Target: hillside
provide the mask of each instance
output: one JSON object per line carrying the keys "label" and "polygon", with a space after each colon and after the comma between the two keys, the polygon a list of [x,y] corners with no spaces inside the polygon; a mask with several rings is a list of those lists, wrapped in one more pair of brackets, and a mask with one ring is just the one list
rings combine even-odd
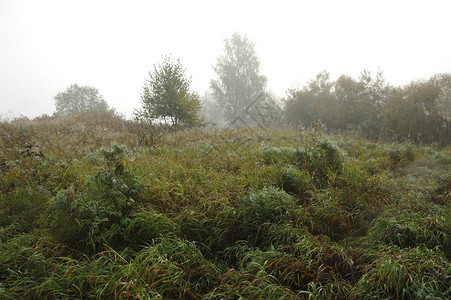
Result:
{"label": "hillside", "polygon": [[155,128],[105,115],[21,120],[0,123],[0,299],[370,299],[451,299],[451,149],[410,144],[377,143],[355,138],[312,131],[239,129],[223,131],[202,129],[168,133],[158,132]]}

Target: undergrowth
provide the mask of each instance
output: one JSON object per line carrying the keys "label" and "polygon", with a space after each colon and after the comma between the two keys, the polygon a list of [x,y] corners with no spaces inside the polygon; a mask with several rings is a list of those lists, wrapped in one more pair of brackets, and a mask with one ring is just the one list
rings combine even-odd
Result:
{"label": "undergrowth", "polygon": [[451,297],[451,219],[451,157],[449,148],[400,144],[385,144],[312,132],[238,129],[222,131],[197,130],[164,133],[149,125],[136,124],[114,116],[74,117],[67,119],[18,120],[0,123],[0,299],[382,299],[447,299]]}

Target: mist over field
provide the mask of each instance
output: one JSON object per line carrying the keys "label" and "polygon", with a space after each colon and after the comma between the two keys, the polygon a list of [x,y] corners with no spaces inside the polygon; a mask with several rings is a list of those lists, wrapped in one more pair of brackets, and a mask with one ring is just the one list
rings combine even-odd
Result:
{"label": "mist over field", "polygon": [[451,80],[450,4],[446,1],[165,1],[0,1],[0,299],[451,299]]}
{"label": "mist over field", "polygon": [[53,97],[72,84],[86,85],[98,88],[109,104],[128,118],[133,117],[133,110],[140,107],[140,92],[147,74],[163,55],[170,54],[180,58],[192,80],[192,89],[201,95],[209,90],[214,73],[212,67],[223,50],[223,41],[235,32],[245,35],[254,43],[257,54],[261,61],[261,73],[268,78],[267,88],[280,98],[285,97],[288,89],[302,87],[319,73],[327,69],[333,81],[343,74],[357,78],[364,69],[376,74],[380,69],[389,83],[396,86],[407,84],[411,81],[427,79],[435,74],[451,72],[451,43],[447,37],[450,25],[448,1],[339,1],[285,1],[278,3],[271,1],[234,1],[222,2],[200,1],[133,1],[127,4],[116,1],[19,1],[1,0],[0,8],[0,114],[10,118],[21,116],[34,117],[44,114],[51,115],[55,110]]}

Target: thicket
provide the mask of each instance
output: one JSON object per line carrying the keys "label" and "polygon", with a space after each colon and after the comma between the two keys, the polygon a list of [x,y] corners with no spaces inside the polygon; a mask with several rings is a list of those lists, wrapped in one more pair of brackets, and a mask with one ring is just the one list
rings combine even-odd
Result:
{"label": "thicket", "polygon": [[449,147],[375,142],[312,131],[239,129],[222,131],[202,129],[163,133],[156,128],[105,114],[73,115],[63,118],[49,117],[0,123],[0,297],[4,299],[348,299],[447,299],[451,297],[451,218],[451,155]]}
{"label": "thicket", "polygon": [[293,126],[308,128],[320,119],[325,130],[339,132],[351,131],[359,134],[363,137],[378,140],[405,142],[450,144],[451,140],[451,74],[437,74],[426,80],[414,81],[404,86],[395,87],[390,85],[385,81],[381,72],[373,76],[368,72],[362,72],[358,80],[345,75],[340,76],[336,81],[330,80],[329,73],[324,71],[318,75],[303,88],[289,90],[284,109],[287,123]]}

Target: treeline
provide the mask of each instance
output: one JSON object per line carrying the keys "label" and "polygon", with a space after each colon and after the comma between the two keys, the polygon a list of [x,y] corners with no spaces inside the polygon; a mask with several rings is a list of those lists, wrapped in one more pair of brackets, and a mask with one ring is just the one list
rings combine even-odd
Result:
{"label": "treeline", "polygon": [[[395,87],[386,82],[381,71],[374,75],[369,72],[363,71],[357,80],[349,76],[343,75],[333,82],[328,72],[322,72],[300,89],[292,89],[288,91],[286,98],[280,101],[266,88],[267,78],[260,73],[260,62],[255,51],[253,43],[246,37],[235,33],[229,40],[225,40],[224,55],[220,56],[214,68],[216,75],[210,86],[210,91],[202,97],[202,112],[208,121],[220,126],[239,125],[243,126],[298,127],[308,128],[312,125],[318,126],[320,123],[324,130],[331,131],[347,132],[351,131],[374,140],[404,141],[447,145],[451,143],[451,74],[440,74],[432,76],[429,80],[414,81],[405,86]],[[259,102],[254,102],[260,95],[264,95]]]}
{"label": "treeline", "polygon": [[[225,40],[224,53],[218,57],[217,62],[213,67],[215,75],[210,84],[210,89],[202,96],[191,89],[191,79],[179,59],[174,59],[170,56],[164,56],[161,62],[155,65],[144,83],[141,94],[141,107],[135,110],[135,120],[153,128],[162,127],[178,130],[185,128],[206,126],[219,127],[285,127],[308,128],[312,126],[320,126],[322,130],[336,132],[352,132],[373,140],[384,140],[405,142],[451,144],[451,74],[437,74],[426,80],[414,81],[404,86],[394,87],[386,82],[381,71],[374,75],[364,70],[357,80],[344,74],[333,82],[328,72],[324,71],[319,74],[302,88],[288,90],[286,98],[280,100],[267,89],[267,77],[260,72],[260,60],[257,56],[254,45],[247,37],[234,32],[231,38]],[[96,88],[74,84],[55,96],[56,116],[84,113],[92,111],[116,114],[114,109],[111,110],[101,94]]]}
{"label": "treeline", "polygon": [[451,74],[441,74],[432,76],[429,80],[414,81],[404,86],[396,87],[390,85],[385,81],[381,72],[373,76],[368,72],[364,71],[357,80],[345,75],[340,76],[336,81],[330,80],[329,73],[324,71],[320,73],[303,88],[289,90],[285,102],[284,110],[286,123],[291,126],[307,127],[320,121],[326,130],[337,131],[353,131],[371,139],[383,139],[429,143],[451,144]]}

